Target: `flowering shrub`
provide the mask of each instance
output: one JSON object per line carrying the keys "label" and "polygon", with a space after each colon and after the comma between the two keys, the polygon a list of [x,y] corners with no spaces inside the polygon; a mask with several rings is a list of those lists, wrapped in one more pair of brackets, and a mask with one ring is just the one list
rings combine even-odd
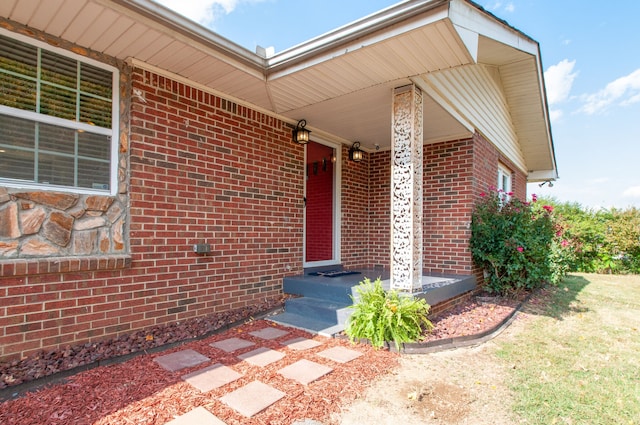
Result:
{"label": "flowering shrub", "polygon": [[556,266],[552,255],[561,253],[562,242],[554,241],[557,232],[562,232],[553,224],[553,207],[549,205],[540,206],[534,194],[531,204],[510,196],[505,199],[503,192],[493,190],[486,194],[481,194],[482,200],[477,204],[472,217],[470,248],[475,263],[485,271],[485,290],[503,295],[514,294],[539,287],[546,283],[554,283],[560,280],[566,271],[561,260]]}
{"label": "flowering shrub", "polygon": [[398,350],[401,343],[418,341],[425,331],[431,330],[433,326],[427,317],[430,307],[425,300],[399,294],[396,290],[384,291],[380,278],[373,283],[366,277],[355,290],[360,296],[359,301],[352,306],[354,310],[347,323],[345,332],[352,341],[359,339],[369,339],[373,347],[380,348],[387,342],[394,341]]}

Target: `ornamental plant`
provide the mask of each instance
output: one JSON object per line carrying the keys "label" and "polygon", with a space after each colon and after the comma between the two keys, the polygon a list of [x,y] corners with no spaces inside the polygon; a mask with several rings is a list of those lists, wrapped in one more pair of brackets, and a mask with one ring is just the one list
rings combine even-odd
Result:
{"label": "ornamental plant", "polygon": [[554,245],[554,240],[557,230],[553,220],[553,207],[549,205],[540,205],[534,194],[532,203],[522,201],[501,191],[492,190],[481,195],[482,199],[476,206],[472,216],[470,248],[475,264],[484,271],[485,288],[488,292],[503,295],[513,295],[540,287],[546,283],[556,283],[564,275],[565,269],[554,266],[552,255],[555,249],[562,248],[562,244]]}
{"label": "ornamental plant", "polygon": [[354,303],[351,307],[353,312],[347,323],[345,332],[353,343],[358,339],[368,339],[374,347],[381,348],[387,341],[393,341],[399,351],[401,343],[418,341],[425,331],[430,331],[434,327],[427,317],[430,307],[424,299],[415,298],[409,295],[401,294],[394,290],[384,291],[380,277],[372,283],[370,279],[366,278],[355,288],[360,300],[356,301],[352,296]]}

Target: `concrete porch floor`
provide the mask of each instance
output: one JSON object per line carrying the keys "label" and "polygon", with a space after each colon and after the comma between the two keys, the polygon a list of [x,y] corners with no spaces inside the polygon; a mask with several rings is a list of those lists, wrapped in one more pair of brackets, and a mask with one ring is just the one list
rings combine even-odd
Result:
{"label": "concrete porch floor", "polygon": [[[319,270],[308,270],[302,275],[288,277],[284,278],[284,293],[300,296],[286,301],[284,312],[270,317],[269,320],[285,325],[328,336],[341,332],[344,328],[351,311],[349,307],[357,297],[356,288],[366,277],[373,281],[379,277],[382,281],[383,287],[388,290],[390,286],[389,271],[378,269],[354,269],[358,274],[348,274],[332,277],[311,274]],[[476,285],[474,276],[469,275],[430,274],[423,276],[421,291],[411,295],[425,299],[432,307],[474,289]]]}

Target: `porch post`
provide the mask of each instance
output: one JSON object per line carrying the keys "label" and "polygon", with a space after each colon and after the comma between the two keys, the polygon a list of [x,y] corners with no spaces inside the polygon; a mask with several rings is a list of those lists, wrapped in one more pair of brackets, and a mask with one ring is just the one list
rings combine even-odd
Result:
{"label": "porch post", "polygon": [[409,292],[420,292],[422,287],[423,241],[422,237],[423,191],[423,98],[421,90],[413,84],[394,89],[393,94],[391,173],[391,273],[390,285],[392,289]]}

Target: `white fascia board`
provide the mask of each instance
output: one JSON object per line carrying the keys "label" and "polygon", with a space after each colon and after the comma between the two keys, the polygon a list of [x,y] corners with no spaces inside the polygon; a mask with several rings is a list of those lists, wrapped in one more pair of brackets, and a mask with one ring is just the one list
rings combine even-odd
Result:
{"label": "white fascia board", "polygon": [[454,26],[459,27],[476,34],[484,36],[535,56],[539,55],[538,43],[520,31],[510,26],[504,21],[490,13],[481,9],[465,0],[451,0],[450,5],[449,16]]}
{"label": "white fascia board", "polygon": [[466,28],[453,24],[454,28],[467,49],[474,63],[478,64],[478,54],[479,34]]}
{"label": "white fascia board", "polygon": [[544,170],[530,171],[527,176],[527,182],[532,183],[537,182],[550,181],[554,181],[558,179],[557,170]]}

